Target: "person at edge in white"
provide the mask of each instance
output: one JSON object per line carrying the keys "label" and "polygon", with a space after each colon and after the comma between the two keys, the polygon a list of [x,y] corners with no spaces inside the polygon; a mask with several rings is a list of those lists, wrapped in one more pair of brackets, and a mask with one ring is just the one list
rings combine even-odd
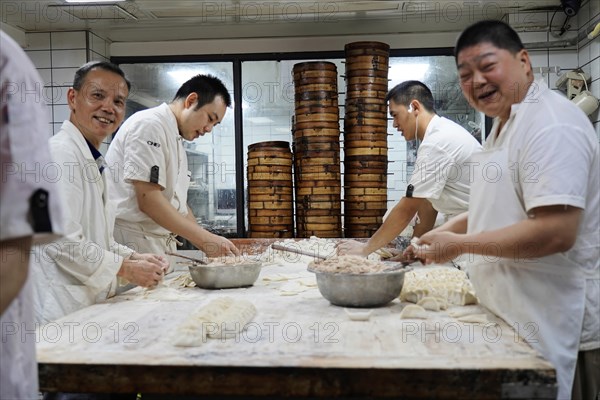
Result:
{"label": "person at edge in white", "polygon": [[[557,369],[558,399],[590,399],[598,397],[600,374],[600,168],[598,141],[588,117],[572,102],[550,89],[543,80],[534,81],[530,58],[517,33],[508,25],[499,21],[480,21],[464,30],[457,41],[455,55],[462,92],[472,106],[496,119],[482,153],[472,155],[475,168],[468,212],[421,237],[417,255],[429,262],[444,262],[462,253],[470,253],[469,275],[481,303],[512,326]],[[498,166],[495,176],[486,175],[484,169],[490,165]]]}

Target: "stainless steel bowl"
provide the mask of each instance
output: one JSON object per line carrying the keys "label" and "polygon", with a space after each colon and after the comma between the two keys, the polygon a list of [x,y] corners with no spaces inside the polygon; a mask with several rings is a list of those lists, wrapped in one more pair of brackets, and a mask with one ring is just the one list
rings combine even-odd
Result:
{"label": "stainless steel bowl", "polygon": [[261,268],[261,263],[245,263],[234,265],[215,264],[205,265],[192,265],[188,267],[192,278],[198,287],[208,289],[219,289],[252,286],[259,276]]}
{"label": "stainless steel bowl", "polygon": [[316,279],[319,290],[323,297],[330,301],[334,305],[346,307],[375,307],[384,306],[399,296],[403,285],[405,273],[412,268],[403,268],[383,272],[358,274],[321,272],[313,270],[310,271],[316,273]]}

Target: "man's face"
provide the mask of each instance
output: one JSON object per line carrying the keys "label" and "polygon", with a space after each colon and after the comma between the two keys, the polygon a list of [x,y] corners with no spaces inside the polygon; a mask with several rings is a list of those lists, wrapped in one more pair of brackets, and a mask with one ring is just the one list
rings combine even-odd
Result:
{"label": "man's face", "polygon": [[125,80],[119,75],[113,72],[101,69],[92,69],[85,77],[82,87],[78,90],[70,88],[67,95],[71,113],[70,120],[91,143],[97,146],[109,135],[115,132],[124,120],[126,99],[129,93]]}
{"label": "man's face", "polygon": [[457,65],[460,85],[464,95],[473,107],[491,117],[500,117],[504,122],[508,119],[512,105],[523,101],[527,93],[532,77],[531,65],[527,51],[523,50],[513,54],[507,50],[497,48],[493,44],[484,42],[461,50],[457,58]]}
{"label": "man's face", "polygon": [[393,119],[393,126],[401,133],[405,140],[410,141],[416,139],[416,126],[414,113],[409,113],[407,107],[396,103],[392,99],[389,102],[389,111],[390,115]]}
{"label": "man's face", "polygon": [[181,136],[188,141],[193,141],[199,137],[211,132],[213,128],[221,122],[224,117],[227,108],[221,96],[216,96],[212,102],[208,103],[196,110],[197,98],[197,94],[193,93],[184,100],[184,109],[178,122],[178,126]]}

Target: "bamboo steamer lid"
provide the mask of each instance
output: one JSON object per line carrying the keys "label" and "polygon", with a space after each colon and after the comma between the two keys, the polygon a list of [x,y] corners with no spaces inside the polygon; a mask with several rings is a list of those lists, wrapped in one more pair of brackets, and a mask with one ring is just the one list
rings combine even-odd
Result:
{"label": "bamboo steamer lid", "polygon": [[261,186],[263,187],[248,187],[247,189],[249,195],[271,195],[280,194],[285,195],[292,194],[293,190],[291,186],[271,186],[267,187]]}
{"label": "bamboo steamer lid", "polygon": [[346,55],[345,62],[346,66],[349,64],[357,63],[378,64],[389,64],[389,55],[385,55],[369,54],[365,55],[363,54],[361,55]]}
{"label": "bamboo steamer lid", "polygon": [[345,140],[344,143],[344,148],[386,148],[387,150],[387,140],[383,141],[378,141],[358,140]]}
{"label": "bamboo steamer lid", "polygon": [[294,75],[300,73],[307,71],[316,71],[314,70],[323,71],[337,71],[337,67],[336,67],[335,63],[330,62],[326,61],[311,61],[307,62],[303,62],[294,64],[292,71]]}
{"label": "bamboo steamer lid", "polygon": [[302,145],[306,145],[319,143],[338,144],[340,143],[338,138],[334,136],[313,136],[311,137],[294,137],[293,145],[295,146]]}
{"label": "bamboo steamer lid", "polygon": [[[345,66],[346,74],[348,71],[359,70],[368,70],[383,71],[387,72],[389,68],[389,60],[382,61],[378,61],[377,56],[374,56],[371,61],[365,60],[367,61],[356,61],[352,59],[347,58]],[[364,56],[368,58],[372,56]]]}
{"label": "bamboo steamer lid", "polygon": [[[338,93],[337,89],[331,89],[329,90],[302,91],[296,91],[294,95],[295,102],[310,101],[316,101],[332,99],[338,99]],[[304,104],[300,103],[296,105],[300,106]],[[314,104],[307,104],[312,106]]]}
{"label": "bamboo steamer lid", "polygon": [[296,187],[296,196],[307,195],[311,195],[316,194],[314,195],[327,194],[341,194],[341,185],[337,186],[313,187],[310,186],[306,187]]}
{"label": "bamboo steamer lid", "polygon": [[316,92],[327,92],[331,91],[338,92],[337,81],[332,81],[327,83],[317,83],[300,85],[295,83],[295,93]]}
{"label": "bamboo steamer lid", "polygon": [[[387,195],[364,195],[366,194],[358,195],[352,195],[345,193],[344,200],[345,204],[351,203],[370,202],[383,202],[387,205]],[[365,188],[360,188],[363,189]]]}
{"label": "bamboo steamer lid", "polygon": [[291,230],[291,228],[290,224],[269,225],[267,224],[263,225],[259,224],[249,224],[249,229],[253,232],[269,232],[274,230],[277,231],[286,231]]}
{"label": "bamboo steamer lid", "polygon": [[293,217],[293,208],[285,209],[256,209],[248,208],[248,217],[254,217],[256,216],[261,217]]}
{"label": "bamboo steamer lid", "polygon": [[320,78],[327,79],[337,79],[337,67],[336,70],[308,70],[297,72],[293,72],[292,74],[294,81],[298,80],[313,79],[315,78],[320,79]]}
{"label": "bamboo steamer lid", "polygon": [[248,187],[251,188],[265,188],[286,187],[290,188],[292,187],[292,183],[291,178],[289,181],[283,180],[280,181],[276,180],[248,180]]}
{"label": "bamboo steamer lid", "polygon": [[311,121],[296,123],[295,126],[296,129],[314,129],[318,128],[335,129],[339,129],[339,123],[337,119],[338,117],[337,115],[335,121]]}
{"label": "bamboo steamer lid", "polygon": [[334,230],[337,231],[341,230],[341,224],[337,223],[297,223],[298,230],[299,229],[301,229],[307,231],[330,231]]}
{"label": "bamboo steamer lid", "polygon": [[[387,169],[381,168],[371,168],[369,169],[346,169],[345,174],[354,176],[356,175],[363,174],[370,175],[383,176],[387,176]],[[349,183],[351,182],[346,182]]]}
{"label": "bamboo steamer lid", "polygon": [[336,165],[332,165],[314,166],[300,166],[296,168],[296,170],[298,174],[310,173],[319,173],[323,172],[328,173],[340,173],[341,169],[340,165]]}
{"label": "bamboo steamer lid", "polygon": [[388,69],[382,70],[384,69],[374,69],[368,65],[360,65],[366,68],[360,69],[356,68],[356,64],[350,69],[346,68],[344,78],[367,77],[388,78]]}
{"label": "bamboo steamer lid", "polygon": [[295,115],[302,114],[313,114],[317,113],[332,114],[339,114],[339,107],[335,106],[321,106],[319,103],[314,105],[295,107]]}
{"label": "bamboo steamer lid", "polygon": [[321,75],[317,76],[310,76],[308,77],[299,75],[294,77],[294,85],[296,88],[304,86],[304,85],[323,84],[337,85],[337,73],[332,75],[326,76]]}
{"label": "bamboo steamer lid", "polygon": [[305,226],[308,224],[334,224],[338,227],[341,227],[341,215],[336,216],[309,216],[303,217],[300,221],[300,226]]}
{"label": "bamboo steamer lid", "polygon": [[380,224],[384,221],[383,220],[382,216],[370,216],[364,217],[345,214],[345,220],[347,225],[356,224]]}
{"label": "bamboo steamer lid", "polygon": [[282,231],[260,232],[255,232],[249,231],[248,233],[248,237],[251,238],[293,238],[293,231]]}
{"label": "bamboo steamer lid", "polygon": [[295,160],[295,164],[297,167],[310,166],[315,166],[320,165],[322,166],[335,164],[339,164],[340,160],[339,152],[336,157],[320,157],[314,156],[310,158],[306,157],[305,158],[297,157]]}
{"label": "bamboo steamer lid", "polygon": [[388,89],[387,85],[374,84],[370,83],[366,83],[364,84],[350,84],[346,85],[346,92],[367,91],[376,91],[380,92],[382,91],[386,93],[387,96],[387,89]]}
{"label": "bamboo steamer lid", "polygon": [[340,200],[340,194],[314,195],[314,194],[312,195],[297,196],[297,203],[303,204],[311,202],[339,202]]}
{"label": "bamboo steamer lid", "polygon": [[292,177],[291,170],[290,173],[260,173],[256,172],[248,173],[248,180],[259,181],[291,181]]}
{"label": "bamboo steamer lid", "polygon": [[348,196],[359,196],[368,195],[383,196],[387,196],[387,188],[384,189],[380,188],[363,188],[357,187],[355,188],[349,187],[345,189],[345,195]]}
{"label": "bamboo steamer lid", "polygon": [[269,157],[260,157],[248,158],[247,162],[248,166],[262,165],[269,166],[281,165],[282,166],[292,166],[292,158],[282,158],[274,156]]}
{"label": "bamboo steamer lid", "polygon": [[254,216],[249,218],[249,223],[255,225],[270,225],[268,224],[274,225],[293,224],[293,217],[287,216]]}
{"label": "bamboo steamer lid", "polygon": [[253,144],[248,145],[248,151],[260,150],[264,150],[268,149],[272,151],[277,150],[286,149],[290,151],[289,142],[285,141],[266,141],[262,142],[258,142]]}
{"label": "bamboo steamer lid", "polygon": [[349,89],[346,93],[346,98],[352,99],[353,98],[360,98],[365,99],[369,98],[377,100],[373,102],[379,102],[384,103],[387,95],[387,90],[352,90],[351,92]]}
{"label": "bamboo steamer lid", "polygon": [[290,202],[294,199],[292,194],[249,194],[248,197],[249,201],[254,202],[272,202],[274,201],[279,202],[286,201]]}
{"label": "bamboo steamer lid", "polygon": [[350,162],[359,161],[363,162],[364,161],[368,161],[383,162],[387,163],[388,161],[387,155],[370,155],[368,156],[349,156],[351,157],[346,156],[345,159],[345,163]]}
{"label": "bamboo steamer lid", "polygon": [[[364,50],[369,52],[374,51],[381,51],[389,53],[390,47],[388,44],[382,42],[374,41],[358,41],[354,42],[346,43],[344,48],[346,56],[351,52],[355,51]],[[371,54],[370,52],[366,54]]]}
{"label": "bamboo steamer lid", "polygon": [[357,188],[378,188],[382,189],[387,188],[387,183],[386,181],[382,182],[366,181],[354,181],[346,182],[345,180],[344,188]]}
{"label": "bamboo steamer lid", "polygon": [[348,156],[373,155],[387,155],[387,148],[345,148],[344,150],[344,154]]}
{"label": "bamboo steamer lid", "polygon": [[[383,119],[371,118],[363,118],[357,117],[359,118],[345,118],[344,121],[345,130],[352,130],[354,126],[371,126],[376,127],[387,128],[387,120]],[[345,127],[351,127],[349,129]]]}
{"label": "bamboo steamer lid", "polygon": [[320,202],[320,201],[297,203],[298,208],[302,208],[305,210],[313,209],[318,210],[318,209],[322,210],[324,209],[328,210],[337,209],[341,209],[341,200],[338,199],[337,201],[324,201]]}
{"label": "bamboo steamer lid", "polygon": [[318,142],[316,143],[300,144],[295,147],[296,154],[304,155],[307,152],[311,153],[325,151],[329,152],[330,151],[334,151],[339,153],[340,149],[340,142]]}
{"label": "bamboo steamer lid", "polygon": [[388,114],[388,109],[387,105],[378,103],[366,103],[346,102],[344,107],[345,113],[360,112],[375,112],[384,113],[386,118]]}
{"label": "bamboo steamer lid", "polygon": [[298,129],[294,130],[293,134],[295,139],[305,137],[326,137],[339,138],[340,134],[339,125],[333,129],[322,128],[306,129]]}
{"label": "bamboo steamer lid", "polygon": [[291,167],[282,165],[248,165],[247,168],[247,172],[252,173],[291,173]]}
{"label": "bamboo steamer lid", "polygon": [[389,83],[389,79],[380,77],[366,76],[358,76],[354,77],[345,77],[346,86],[350,85],[359,84],[375,84],[385,86],[387,87]]}
{"label": "bamboo steamer lid", "polygon": [[308,123],[319,122],[332,122],[334,127],[339,125],[339,113],[330,114],[324,113],[312,113],[310,114],[296,114],[296,125],[297,127],[302,124]]}
{"label": "bamboo steamer lid", "polygon": [[341,217],[342,213],[341,214],[341,209],[325,210],[327,209],[305,209],[301,207],[296,207],[296,214],[297,218],[308,216],[314,217],[315,216],[336,216]]}
{"label": "bamboo steamer lid", "polygon": [[355,173],[350,173],[352,174],[345,173],[344,176],[346,182],[362,181],[363,182],[367,181],[370,182],[383,182],[387,181],[387,176],[384,174],[377,174]]}
{"label": "bamboo steamer lid", "polygon": [[336,187],[341,188],[341,184],[340,180],[316,180],[318,181],[312,180],[298,180],[297,183],[296,187],[299,188],[304,188],[308,187],[312,188],[321,187]]}
{"label": "bamboo steamer lid", "polygon": [[295,99],[295,108],[310,107],[316,106],[317,107],[338,107],[338,103],[337,92],[336,95],[337,96],[328,98],[326,97],[319,97],[312,99],[311,98],[298,100],[299,99]]}
{"label": "bamboo steamer lid", "polygon": [[253,209],[258,210],[262,209],[273,210],[283,210],[291,208],[291,201],[252,201],[251,202],[249,198],[248,205],[248,209]]}
{"label": "bamboo steamer lid", "polygon": [[302,173],[302,175],[298,177],[298,179],[303,181],[318,180],[335,181],[339,181],[341,176],[339,172],[316,172],[314,173]]}
{"label": "bamboo steamer lid", "polygon": [[387,112],[367,111],[347,111],[345,114],[345,119],[355,118],[366,119],[379,119],[383,121],[386,121],[385,124],[387,126]]}
{"label": "bamboo steamer lid", "polygon": [[362,140],[367,141],[387,141],[388,135],[387,133],[373,132],[360,132],[346,131],[343,140],[346,141],[353,141],[351,140],[360,141]]}

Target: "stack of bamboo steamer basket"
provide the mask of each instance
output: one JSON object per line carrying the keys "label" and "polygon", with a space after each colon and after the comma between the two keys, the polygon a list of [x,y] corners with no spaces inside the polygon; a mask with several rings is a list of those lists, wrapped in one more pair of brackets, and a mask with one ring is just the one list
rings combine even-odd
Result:
{"label": "stack of bamboo steamer basket", "polygon": [[292,156],[290,149],[289,142],[281,141],[268,141],[253,144],[248,146],[248,164],[247,169],[248,191],[248,238],[294,238],[293,203]]}
{"label": "stack of bamboo steamer basket", "polygon": [[296,201],[296,237],[317,236],[327,238],[342,237],[341,211],[340,135],[337,78],[337,69],[335,64],[330,62],[304,62],[293,65],[293,74],[295,93],[295,112],[293,124],[293,149],[294,157]]}
{"label": "stack of bamboo steamer basket", "polygon": [[345,45],[345,66],[346,94],[344,128],[344,229],[345,237],[369,237],[381,226],[387,207],[387,169],[388,165],[387,128],[387,105],[385,99],[388,88],[389,45],[378,42],[353,42]]}

